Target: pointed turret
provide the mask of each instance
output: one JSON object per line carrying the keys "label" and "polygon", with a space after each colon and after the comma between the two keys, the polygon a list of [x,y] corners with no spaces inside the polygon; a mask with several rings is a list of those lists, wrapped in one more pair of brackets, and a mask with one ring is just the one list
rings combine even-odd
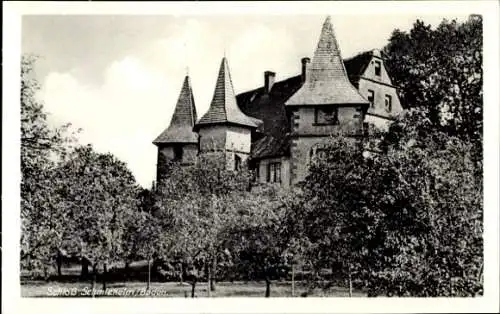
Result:
{"label": "pointed turret", "polygon": [[210,125],[229,124],[253,128],[257,128],[262,121],[246,115],[238,108],[227,60],[224,56],[221,63],[217,80],[213,97],[209,109],[198,122],[194,126],[195,131],[200,129],[201,127]]}
{"label": "pointed turret", "polygon": [[156,146],[172,143],[198,143],[198,135],[192,130],[197,118],[196,109],[189,76],[186,76],[170,123],[169,127],[162,132],[153,142]]}
{"label": "pointed turret", "polygon": [[223,153],[227,169],[232,170],[238,169],[242,163],[246,161],[250,155],[251,147],[251,136],[254,130],[259,127],[262,121],[246,115],[238,107],[229,70],[227,59],[224,57],[221,62],[214,93],[209,109],[195,125],[193,129],[199,134],[199,154],[210,154],[213,152]]}
{"label": "pointed turret", "polygon": [[293,95],[289,99],[286,103],[287,106],[330,105],[368,104],[368,101],[363,98],[355,87],[350,82],[347,75],[341,55],[338,43],[336,39],[330,17],[328,16],[324,22],[318,44],[311,63],[306,70],[305,81],[302,87]]}

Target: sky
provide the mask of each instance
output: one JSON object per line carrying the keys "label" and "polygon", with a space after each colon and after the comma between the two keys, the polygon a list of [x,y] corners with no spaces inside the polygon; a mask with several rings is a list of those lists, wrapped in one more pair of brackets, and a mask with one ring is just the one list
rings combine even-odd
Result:
{"label": "sky", "polygon": [[324,15],[221,15],[165,15],[159,16],[129,15],[29,15],[22,18],[22,53],[32,53],[40,56],[35,69],[42,87],[38,95],[49,113],[49,124],[56,126],[69,122],[76,128],[83,128],[78,141],[83,144],[91,143],[98,152],[110,152],[129,166],[139,184],[148,188],[155,179],[157,151],[152,142],[169,124],[185,75],[189,72],[199,119],[210,105],[221,57],[227,56],[236,94],[263,85],[264,71],[275,71],[277,81],[300,73],[302,57],[312,57],[325,18],[330,13],[342,56],[347,58],[364,51],[384,47],[394,29],[409,30],[417,18],[436,27],[444,18],[465,20],[467,15],[345,15],[339,16],[326,11]]}

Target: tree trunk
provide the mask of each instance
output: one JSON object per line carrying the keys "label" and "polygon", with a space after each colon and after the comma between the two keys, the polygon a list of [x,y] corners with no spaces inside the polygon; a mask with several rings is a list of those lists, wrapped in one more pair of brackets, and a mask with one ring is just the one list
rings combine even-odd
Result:
{"label": "tree trunk", "polygon": [[453,295],[453,285],[451,273],[449,275],[449,296],[452,297]]}
{"label": "tree trunk", "polygon": [[207,277],[207,295],[210,299],[211,295],[211,286],[210,288],[211,282],[211,266],[209,262],[206,263]]}
{"label": "tree trunk", "polygon": [[351,264],[349,264],[348,276],[349,286],[349,297],[352,297],[352,293],[353,289],[352,284],[351,267]]}
{"label": "tree trunk", "polygon": [[87,279],[89,275],[89,263],[87,259],[82,257],[81,266],[82,266],[81,273],[81,278],[83,279]]}
{"label": "tree trunk", "polygon": [[266,284],[266,289],[265,296],[266,298],[270,297],[270,288],[271,282],[269,278],[269,277],[266,276],[265,280]]}
{"label": "tree trunk", "polygon": [[56,259],[57,267],[57,271],[59,279],[60,278],[62,277],[62,256],[60,252],[61,251],[58,251]]}
{"label": "tree trunk", "polygon": [[180,273],[179,278],[180,276],[179,280],[180,279],[179,285],[183,285],[183,274],[184,270],[183,263],[180,263]]}
{"label": "tree trunk", "polygon": [[484,260],[481,264],[481,265],[478,276],[478,280],[481,284],[483,281],[483,274]]}
{"label": "tree trunk", "polygon": [[95,263],[94,265],[93,263],[92,278],[92,282],[91,286],[92,292],[92,296],[94,299],[95,295],[95,290],[97,275],[97,263]]}
{"label": "tree trunk", "polygon": [[107,263],[104,263],[103,266],[103,270],[102,283],[102,287],[104,292],[106,291],[106,287],[107,271]]}
{"label": "tree trunk", "polygon": [[210,273],[211,274],[210,279],[210,290],[212,291],[216,291],[216,284],[215,280],[217,265],[217,257],[215,254],[212,261],[212,266],[211,264],[212,269]]}
{"label": "tree trunk", "polygon": [[292,281],[292,297],[296,296],[295,295],[295,271],[293,263],[292,266],[292,279],[291,277]]}
{"label": "tree trunk", "polygon": [[151,259],[148,259],[148,269],[147,286],[147,291],[151,290],[150,289],[151,279]]}
{"label": "tree trunk", "polygon": [[191,296],[193,299],[195,296],[195,290],[196,282],[196,278],[194,279],[193,280],[191,284],[192,285]]}
{"label": "tree trunk", "polygon": [[130,261],[128,260],[125,261],[124,274],[126,279],[128,279],[130,276]]}

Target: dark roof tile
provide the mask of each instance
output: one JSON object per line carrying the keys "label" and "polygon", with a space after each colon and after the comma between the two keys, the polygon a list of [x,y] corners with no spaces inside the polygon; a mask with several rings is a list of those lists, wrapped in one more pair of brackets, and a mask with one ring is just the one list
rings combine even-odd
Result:
{"label": "dark roof tile", "polygon": [[251,157],[254,160],[265,158],[279,157],[284,156],[288,156],[290,153],[290,141],[289,134],[285,134],[284,136],[280,137],[276,137],[269,135],[263,137],[252,144]]}
{"label": "dark roof tile", "polygon": [[223,124],[227,123],[241,125],[256,128],[262,123],[257,119],[246,115],[238,108],[227,60],[224,56],[221,63],[213,97],[209,109],[195,125],[195,130],[199,129],[201,125]]}
{"label": "dark roof tile", "polygon": [[198,135],[192,130],[197,118],[197,115],[189,76],[186,76],[170,123],[169,127],[162,132],[153,142],[155,145],[171,143],[198,143]]}
{"label": "dark roof tile", "polygon": [[311,65],[307,67],[306,74],[306,80],[302,87],[286,102],[286,106],[307,105],[344,104],[362,104],[367,105],[368,101],[364,99],[355,87],[350,82],[347,75],[330,19],[328,16],[324,23],[317,47],[312,60]]}
{"label": "dark roof tile", "polygon": [[344,60],[344,64],[350,81],[354,86],[358,87],[359,79],[365,71],[369,64],[373,56],[373,51],[366,51],[348,59]]}

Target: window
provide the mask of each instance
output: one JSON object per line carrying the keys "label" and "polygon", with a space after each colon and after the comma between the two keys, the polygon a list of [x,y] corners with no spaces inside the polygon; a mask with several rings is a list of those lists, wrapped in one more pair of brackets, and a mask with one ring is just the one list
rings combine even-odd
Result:
{"label": "window", "polygon": [[387,112],[391,112],[392,108],[392,97],[389,95],[385,95],[385,109]]}
{"label": "window", "polygon": [[183,150],[181,145],[175,145],[173,148],[174,157],[174,161],[182,161],[183,155]]}
{"label": "window", "polygon": [[281,163],[279,162],[273,162],[268,164],[268,171],[267,180],[268,182],[279,183],[281,182]]}
{"label": "window", "polygon": [[381,62],[379,61],[375,61],[375,75],[377,76],[381,76]]}
{"label": "window", "polygon": [[235,154],[235,160],[234,158],[235,164],[234,169],[236,170],[234,171],[239,171],[241,167],[241,161],[242,163],[241,157]]}
{"label": "window", "polygon": [[259,182],[260,180],[260,164],[261,163],[257,162],[255,163],[254,176],[255,181]]}
{"label": "window", "polygon": [[316,108],[315,113],[315,124],[326,125],[333,125],[338,123],[338,109],[334,107],[326,107],[324,108]]}
{"label": "window", "polygon": [[374,108],[374,91],[372,90],[368,90],[368,100],[370,103],[370,107],[373,108]]}

